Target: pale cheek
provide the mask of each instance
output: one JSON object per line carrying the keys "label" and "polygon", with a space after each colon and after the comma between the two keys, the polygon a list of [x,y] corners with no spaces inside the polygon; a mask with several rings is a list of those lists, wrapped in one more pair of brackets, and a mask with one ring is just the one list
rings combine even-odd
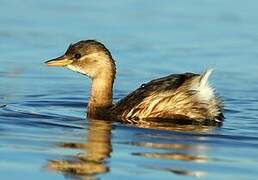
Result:
{"label": "pale cheek", "polygon": [[67,68],[73,71],[86,75],[92,78],[93,77],[95,76],[96,72],[95,73],[94,69],[90,68],[89,66],[84,68],[79,67],[81,66],[68,65]]}

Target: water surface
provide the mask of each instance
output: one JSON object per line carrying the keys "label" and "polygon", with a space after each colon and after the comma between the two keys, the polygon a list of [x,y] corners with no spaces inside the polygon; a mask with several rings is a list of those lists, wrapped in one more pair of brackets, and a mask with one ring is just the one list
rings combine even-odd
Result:
{"label": "water surface", "polygon": [[[150,1],[109,1],[105,2],[45,0],[35,1],[29,0],[25,2],[15,0],[11,1],[3,0],[0,7],[0,155],[0,179],[85,179],[89,178],[112,179],[187,179],[191,178],[218,179],[258,179],[258,153],[258,88],[257,79],[258,37],[257,10],[258,2],[254,0],[244,2],[239,0],[184,1],[180,0]],[[222,127],[215,127],[182,125],[137,127],[130,125],[85,118],[85,109],[89,95],[90,81],[85,77],[62,68],[48,68],[43,64],[44,60],[55,57],[63,53],[69,44],[81,39],[96,39],[106,44],[116,61],[118,71],[114,89],[115,101],[123,97],[146,81],[169,74],[189,71],[200,72],[209,67],[215,68],[211,82],[224,101],[226,120]]]}

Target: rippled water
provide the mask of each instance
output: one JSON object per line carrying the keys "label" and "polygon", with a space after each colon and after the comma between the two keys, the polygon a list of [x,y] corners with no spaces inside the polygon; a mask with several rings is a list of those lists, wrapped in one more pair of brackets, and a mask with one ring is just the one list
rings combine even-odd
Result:
{"label": "rippled water", "polygon": [[[258,93],[258,67],[257,63],[258,53],[258,37],[257,10],[258,2],[254,0],[246,1],[235,0],[187,1],[178,0],[154,1],[105,1],[107,2],[44,0],[34,1],[2,0],[0,8],[0,145],[0,179],[89,179],[93,178],[110,179],[173,179],[200,178],[209,179],[258,179],[258,173]],[[201,72],[208,67],[216,69],[210,81],[224,100],[226,120],[222,127],[162,125],[137,127],[129,125],[85,118],[85,109],[89,93],[90,81],[85,77],[61,68],[46,68],[43,61],[63,53],[69,43],[74,42],[82,39],[97,39],[105,43],[112,53],[117,62],[118,72],[114,90],[115,101],[120,99],[144,82],[168,74],[188,71]]]}

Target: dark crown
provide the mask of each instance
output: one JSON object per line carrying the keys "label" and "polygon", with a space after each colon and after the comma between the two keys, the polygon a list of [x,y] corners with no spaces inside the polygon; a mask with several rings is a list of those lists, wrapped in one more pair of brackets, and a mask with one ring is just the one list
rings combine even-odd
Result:
{"label": "dark crown", "polygon": [[83,40],[74,44],[70,44],[70,45],[67,50],[65,54],[68,55],[72,55],[78,53],[79,53],[83,56],[84,55],[90,54],[92,53],[103,52],[107,55],[112,59],[111,53],[109,51],[103,44],[95,40]]}

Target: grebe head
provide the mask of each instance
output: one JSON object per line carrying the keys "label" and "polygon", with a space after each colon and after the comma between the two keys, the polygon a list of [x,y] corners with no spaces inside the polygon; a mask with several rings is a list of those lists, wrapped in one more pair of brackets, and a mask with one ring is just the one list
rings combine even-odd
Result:
{"label": "grebe head", "polygon": [[97,41],[93,40],[83,40],[69,46],[67,50],[64,55],[61,56],[51,60],[44,62],[49,66],[62,66],[72,70],[88,76],[92,79],[94,79],[100,77],[111,75],[111,79],[113,79],[115,75],[115,64],[113,59],[110,53],[106,47],[101,43]]}

